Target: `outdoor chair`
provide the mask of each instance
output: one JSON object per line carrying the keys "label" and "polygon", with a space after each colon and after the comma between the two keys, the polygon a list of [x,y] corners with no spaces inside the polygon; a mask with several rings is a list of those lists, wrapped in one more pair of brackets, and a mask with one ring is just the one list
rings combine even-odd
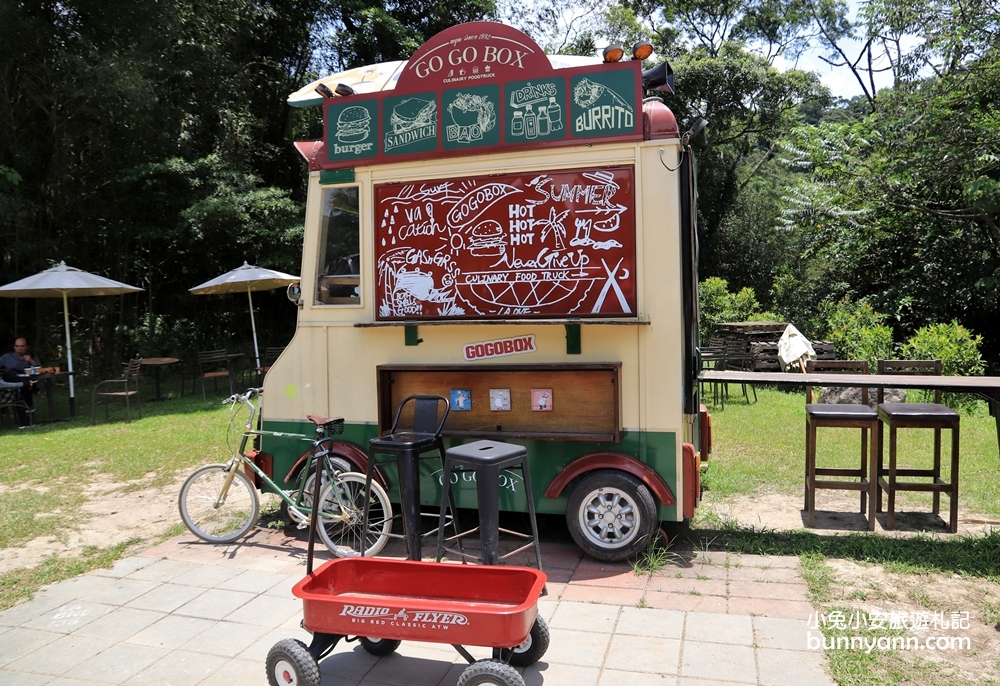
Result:
{"label": "outdoor chair", "polygon": [[[422,454],[432,451],[444,462],[445,452],[441,433],[451,407],[448,399],[441,396],[415,395],[406,398],[400,403],[389,431],[369,441],[370,458],[367,462],[365,492],[367,492],[380,455],[389,457],[379,463],[396,462],[400,495],[400,505],[409,560],[421,560],[420,504],[419,491],[419,462]],[[452,513],[456,511],[452,494]]]}
{"label": "outdoor chair", "polygon": [[[868,516],[868,530],[873,531],[875,527],[872,480],[876,478],[876,464],[878,452],[879,422],[878,413],[868,405],[869,393],[867,386],[860,388],[861,400],[859,404],[813,403],[813,386],[806,385],[806,443],[805,498],[804,509],[807,515],[807,526],[815,526],[815,498],[817,489],[860,491],[860,513]],[[817,467],[817,428],[840,428],[861,429],[861,446],[859,468],[847,468]],[[868,374],[868,362],[863,360],[851,361],[818,361],[808,360],[806,364],[806,373],[839,373]],[[817,480],[817,477],[847,477],[851,480]]]}
{"label": "outdoor chair", "polygon": [[218,391],[218,380],[223,377],[229,382],[229,394],[233,394],[232,378],[230,366],[230,357],[224,349],[208,351],[201,351],[197,353],[197,374],[200,379],[204,400],[207,400],[205,385],[205,379],[212,379],[216,394]]}
{"label": "outdoor chair", "polygon": [[[4,381],[0,378],[0,410],[0,414],[6,414],[8,409],[14,413],[14,420],[19,426],[21,413],[27,418],[27,426],[33,426],[33,410],[22,398],[21,394],[22,384]],[[0,366],[0,376],[1,378],[3,373],[3,368]]]}
{"label": "outdoor chair", "polygon": [[126,406],[128,421],[131,421],[131,410],[132,398],[134,398],[140,418],[141,416],[141,399],[139,387],[139,376],[142,362],[142,358],[135,358],[125,364],[122,377],[99,382],[95,387],[92,394],[92,424],[96,423],[96,407],[99,397],[101,403],[105,408],[105,414],[106,422],[109,418],[109,406],[115,404],[123,402]]}
{"label": "outdoor chair", "polygon": [[258,372],[261,377],[269,371],[271,367],[284,350],[284,346],[270,346],[266,348],[261,360],[261,365],[258,369]]}
{"label": "outdoor chair", "polygon": [[[725,350],[724,369],[731,371],[753,371],[752,361],[748,341],[744,338],[726,338],[725,343]],[[740,388],[748,404],[750,404],[747,384],[743,383]],[[754,396],[754,402],[758,401],[755,388],[751,384],[751,390]],[[723,384],[723,391],[728,398],[728,384]]]}
{"label": "outdoor chair", "polygon": [[[699,352],[700,366],[700,371],[721,371],[724,367],[725,353],[725,349],[721,341],[717,343],[714,341],[707,346],[702,347]],[[711,382],[713,400],[713,404],[719,404],[721,398],[724,404],[724,397],[720,392],[721,390],[719,382]],[[700,393],[704,398],[705,392],[705,382],[701,382]]]}
{"label": "outdoor chair", "polygon": [[[949,530],[957,534],[958,513],[959,455],[959,414],[941,403],[942,391],[935,390],[935,403],[884,403],[884,388],[878,390],[879,439],[877,509],[881,511],[883,488],[888,494],[888,510],[885,529],[893,529],[895,525],[895,496],[898,491],[932,492],[933,496],[932,513],[940,514],[940,493],[948,493],[950,500]],[[928,428],[934,430],[933,466],[929,469],[897,468],[897,430],[901,428]],[[941,375],[941,360],[878,360],[878,374]],[[952,439],[950,481],[941,479],[941,429],[950,429]],[[889,427],[889,462],[887,469],[884,464],[883,436],[885,426]],[[923,481],[899,481],[899,477],[922,479],[930,478],[930,483]]]}

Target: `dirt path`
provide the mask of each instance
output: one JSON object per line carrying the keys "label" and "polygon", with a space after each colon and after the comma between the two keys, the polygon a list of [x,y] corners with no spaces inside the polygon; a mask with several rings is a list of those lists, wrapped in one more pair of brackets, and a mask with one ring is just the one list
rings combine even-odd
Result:
{"label": "dirt path", "polygon": [[76,527],[63,530],[60,537],[39,537],[16,547],[0,548],[0,573],[22,567],[34,567],[43,558],[52,555],[75,557],[79,555],[89,546],[106,547],[137,538],[151,541],[161,536],[172,526],[180,522],[177,504],[177,496],[187,473],[165,487],[142,488],[122,493],[122,483],[96,478],[84,489],[87,500],[82,509],[89,516]]}

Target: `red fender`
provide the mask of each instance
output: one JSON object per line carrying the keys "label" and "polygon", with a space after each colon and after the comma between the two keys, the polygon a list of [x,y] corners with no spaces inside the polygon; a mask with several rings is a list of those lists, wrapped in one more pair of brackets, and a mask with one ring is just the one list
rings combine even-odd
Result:
{"label": "red fender", "polygon": [[684,518],[689,519],[694,517],[696,504],[700,499],[700,461],[693,445],[685,442],[682,446],[683,490],[684,497],[683,514]]}
{"label": "red fender", "polygon": [[545,498],[557,498],[571,481],[582,474],[598,469],[616,469],[630,474],[640,479],[663,505],[674,505],[676,500],[670,488],[658,473],[648,466],[629,456],[607,452],[589,454],[574,461],[565,467],[550,483],[544,494]]}
{"label": "red fender", "polygon": [[[365,473],[367,469],[368,459],[367,453],[355,444],[344,441],[333,441],[330,448],[331,453],[346,460],[360,472]],[[305,451],[295,462],[283,480],[288,484],[307,459],[312,448]],[[376,467],[372,478],[384,488],[388,489],[388,484],[380,469]]]}

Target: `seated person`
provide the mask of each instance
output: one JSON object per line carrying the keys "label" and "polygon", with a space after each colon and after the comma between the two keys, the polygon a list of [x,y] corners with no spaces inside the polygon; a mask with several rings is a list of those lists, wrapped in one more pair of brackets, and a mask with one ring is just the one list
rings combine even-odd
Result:
{"label": "seated person", "polygon": [[[9,384],[19,384],[21,388],[21,398],[29,408],[26,412],[34,412],[33,392],[34,381],[22,378],[24,374],[28,374],[31,366],[41,366],[39,359],[31,354],[25,337],[17,337],[14,342],[14,351],[0,356],[0,367],[4,368],[3,380]],[[29,425],[27,414],[24,409],[18,407],[17,410],[20,427],[24,428]]]}

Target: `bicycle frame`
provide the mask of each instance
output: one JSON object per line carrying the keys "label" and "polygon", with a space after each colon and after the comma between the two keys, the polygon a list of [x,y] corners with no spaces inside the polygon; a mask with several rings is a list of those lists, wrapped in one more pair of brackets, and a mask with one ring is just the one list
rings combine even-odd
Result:
{"label": "bicycle frame", "polygon": [[[252,429],[258,409],[245,394],[233,396],[249,408],[250,413],[243,432],[239,448],[227,464],[227,474],[216,503],[217,507],[225,501],[230,486],[237,470],[242,466],[247,466],[305,522],[310,522],[311,512],[300,509],[309,472],[314,470],[317,459],[322,460],[323,468],[330,483],[336,482],[337,474],[326,459],[330,453],[329,449],[322,449],[322,444],[333,441],[327,437],[312,438],[303,434],[265,431]],[[310,442],[312,446],[312,455],[300,474],[297,489],[284,489],[272,480],[246,453],[246,447],[251,438],[257,436],[271,436],[285,438],[294,438]],[[340,514],[320,512],[321,519],[330,520],[349,521],[348,506],[342,500],[339,492],[335,488],[334,493],[340,508]],[[317,426],[317,435],[322,431]]]}

